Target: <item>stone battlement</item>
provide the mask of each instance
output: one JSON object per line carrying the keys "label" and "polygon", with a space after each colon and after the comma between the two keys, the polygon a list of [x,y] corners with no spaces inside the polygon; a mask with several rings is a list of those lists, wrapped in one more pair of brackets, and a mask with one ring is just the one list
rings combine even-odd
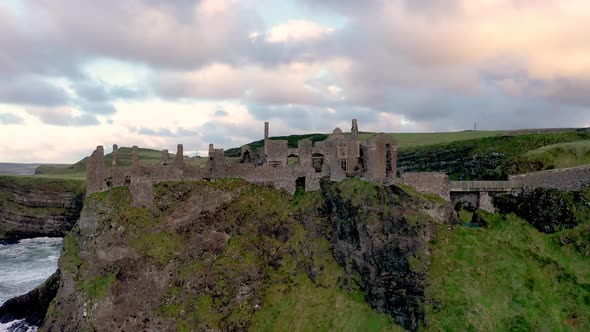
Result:
{"label": "stone battlement", "polygon": [[305,191],[318,191],[321,177],[328,177],[333,181],[341,181],[349,177],[360,177],[377,182],[394,182],[397,170],[397,145],[392,136],[381,133],[370,139],[364,144],[360,143],[357,120],[353,120],[350,135],[346,135],[337,127],[326,140],[314,144],[309,140],[300,140],[297,148],[288,148],[287,140],[269,140],[269,122],[264,123],[264,148],[259,151],[259,157],[254,161],[250,146],[242,146],[241,163],[228,163],[224,155],[224,150],[215,148],[213,144],[209,145],[207,166],[203,168],[188,165],[184,162],[183,145],[178,144],[175,159],[171,161],[168,150],[163,150],[160,165],[142,165],[139,158],[137,145],[132,148],[131,168],[122,168],[118,161],[118,145],[113,145],[111,177],[107,177],[104,165],[104,147],[98,146],[88,160],[87,195],[119,186],[129,186],[135,205],[150,205],[153,198],[152,188],[154,183],[166,181],[195,180],[213,180],[217,178],[240,178],[255,184],[268,185],[294,193],[298,184],[304,184]]}

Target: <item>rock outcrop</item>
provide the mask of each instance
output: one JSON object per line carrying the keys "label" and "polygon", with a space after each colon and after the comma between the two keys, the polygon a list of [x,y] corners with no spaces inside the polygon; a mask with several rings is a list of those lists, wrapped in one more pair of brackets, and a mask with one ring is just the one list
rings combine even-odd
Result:
{"label": "rock outcrop", "polygon": [[45,318],[47,310],[51,301],[55,298],[59,286],[60,274],[59,270],[52,275],[41,285],[28,293],[8,300],[0,308],[0,323],[6,323],[15,320],[19,320],[24,319],[27,324],[33,326],[38,326],[42,324]]}
{"label": "rock outcrop", "polygon": [[33,177],[20,177],[0,176],[0,240],[9,241],[40,236],[61,237],[71,230],[79,216],[83,204],[84,192],[84,182],[75,180],[64,180]]}
{"label": "rock outcrop", "polygon": [[366,300],[375,308],[392,316],[397,323],[410,330],[417,330],[420,325],[424,324],[426,316],[424,304],[430,302],[425,293],[427,268],[429,259],[428,243],[434,237],[437,223],[453,223],[456,217],[448,203],[417,198],[395,186],[379,187],[364,184],[365,191],[358,191],[360,182],[352,191],[349,183],[338,186],[324,186],[325,210],[332,226],[332,240],[334,255],[339,264],[345,267],[348,282],[360,275],[360,285],[364,290]]}
{"label": "rock outcrop", "polygon": [[[59,290],[41,331],[114,330],[223,330],[274,329],[278,326],[297,326],[304,329],[335,329],[348,310],[366,310],[377,317],[388,315],[405,328],[415,330],[426,322],[425,306],[430,300],[425,294],[425,279],[429,257],[428,242],[435,233],[436,224],[452,222],[454,214],[448,202],[433,200],[396,186],[380,186],[356,179],[338,183],[322,182],[322,190],[293,197],[283,191],[252,185],[240,180],[159,183],[154,188],[154,206],[133,208],[129,188],[121,187],[87,197],[77,228],[65,238],[59,265],[62,275]],[[283,305],[294,301],[303,306],[292,314],[277,318]],[[328,325],[321,325],[324,319],[308,319],[310,315],[319,315],[319,309],[334,317]],[[377,318],[389,330],[393,328],[390,319]],[[309,301],[320,300],[325,302],[314,308]],[[318,294],[316,299],[302,296],[311,292]]]}

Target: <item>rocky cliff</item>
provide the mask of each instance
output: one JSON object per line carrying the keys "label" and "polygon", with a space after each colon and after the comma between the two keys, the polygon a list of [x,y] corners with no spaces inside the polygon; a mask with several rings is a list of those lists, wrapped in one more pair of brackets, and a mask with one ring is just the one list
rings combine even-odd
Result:
{"label": "rocky cliff", "polygon": [[52,236],[56,237],[63,236],[72,228],[79,216],[82,207],[84,195],[84,181],[52,179],[35,177],[22,177],[0,176],[0,240],[17,240],[23,238],[43,236]]}
{"label": "rocky cliff", "polygon": [[292,196],[280,191],[230,179],[211,182],[169,182],[156,185],[154,205],[149,208],[132,207],[128,188],[116,188],[87,198],[77,226],[65,239],[59,265],[61,273],[57,294],[48,309],[41,331],[119,330],[172,331],[266,330],[281,331],[371,330],[376,331],[419,330],[588,330],[590,326],[590,258],[588,238],[590,227],[590,188],[577,193],[531,192],[518,198],[504,194],[503,213],[489,214],[482,211],[459,210],[460,222],[448,203],[439,198],[419,194],[404,186],[379,186],[356,179],[337,183],[323,182],[320,191]]}
{"label": "rocky cliff", "polygon": [[298,192],[294,197],[274,189],[255,186],[239,180],[163,183],[156,185],[154,206],[148,209],[132,207],[128,188],[119,188],[87,197],[77,228],[65,238],[59,265],[62,274],[60,286],[42,330],[52,331],[177,330],[357,330],[372,326],[374,330],[417,329],[426,323],[426,306],[433,301],[425,293],[427,269],[430,258],[428,244],[436,232],[437,225],[454,223],[455,217],[449,205],[440,199],[419,195],[406,188],[377,186],[360,180],[350,180],[336,184],[324,182],[321,191],[310,193]]}

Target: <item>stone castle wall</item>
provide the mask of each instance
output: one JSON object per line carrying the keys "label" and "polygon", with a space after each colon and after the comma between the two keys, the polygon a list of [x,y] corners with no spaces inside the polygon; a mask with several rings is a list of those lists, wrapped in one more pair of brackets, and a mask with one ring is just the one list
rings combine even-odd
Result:
{"label": "stone castle wall", "polygon": [[448,175],[444,173],[430,172],[408,172],[403,174],[401,180],[403,184],[413,187],[419,192],[437,195],[450,202],[450,181]]}
{"label": "stone castle wall", "polygon": [[[297,148],[289,148],[287,140],[270,140],[268,122],[264,128],[264,147],[256,152],[257,157],[252,158],[252,149],[248,146],[242,146],[241,159],[239,163],[227,163],[223,149],[216,149],[213,144],[209,144],[209,156],[207,168],[199,168],[185,163],[183,145],[179,144],[173,161],[167,150],[163,150],[160,165],[141,165],[137,146],[132,147],[131,168],[124,168],[119,165],[118,145],[113,145],[112,167],[109,171],[104,168],[104,149],[99,145],[88,160],[87,195],[113,187],[128,185],[137,205],[146,205],[151,200],[153,184],[164,181],[172,181],[226,178],[240,178],[256,184],[267,185],[294,193],[298,182],[305,183],[305,191],[318,190],[321,177],[329,177],[331,181],[339,182],[349,177],[359,177],[379,183],[395,183],[397,170],[397,144],[391,135],[381,133],[370,139],[364,145],[360,145],[357,120],[353,120],[350,135],[346,135],[337,127],[326,140],[314,144],[308,139],[299,141]],[[528,187],[554,188],[567,191],[580,190],[583,186],[590,185],[590,166],[547,171],[511,176],[510,181]],[[448,176],[443,173],[421,173],[409,172],[402,175],[401,182],[414,188],[419,192],[438,195],[446,200],[451,201],[451,186]],[[495,192],[498,188],[480,188],[474,191],[479,192],[477,205],[492,211],[491,200],[486,192]],[[289,164],[289,157],[297,158],[298,162]],[[469,185],[477,185],[476,181]]]}
{"label": "stone castle wall", "polygon": [[509,181],[521,181],[524,187],[535,188],[552,188],[567,191],[575,191],[580,190],[585,186],[590,185],[590,165],[584,166],[563,169],[551,170],[537,172],[510,176]]}
{"label": "stone castle wall", "polygon": [[[142,165],[139,158],[139,148],[133,145],[130,169],[120,167],[118,160],[118,145],[113,145],[113,162],[109,178],[104,169],[104,150],[101,145],[91,156],[88,165],[88,194],[123,185],[129,187],[135,204],[141,206],[148,205],[153,198],[153,184],[164,181],[198,180],[202,179],[213,180],[219,178],[240,178],[252,183],[273,186],[278,189],[283,189],[293,194],[296,190],[297,183],[304,183],[306,192],[319,190],[321,177],[329,177],[331,181],[342,181],[348,177],[363,176],[369,180],[391,183],[395,180],[397,157],[397,147],[391,135],[378,134],[373,141],[370,158],[366,161],[361,154],[357,120],[352,120],[351,136],[345,135],[338,127],[325,141],[312,144],[311,140],[300,140],[297,148],[289,148],[287,140],[270,140],[268,122],[264,125],[264,148],[259,150],[257,160],[251,159],[252,149],[247,146],[242,147],[241,159],[239,163],[227,162],[223,149],[216,149],[213,144],[209,144],[209,156],[207,168],[200,168],[184,163],[183,145],[179,144],[173,161],[167,150],[162,151],[161,163],[154,165]],[[289,165],[289,157],[296,157],[299,162]]]}
{"label": "stone castle wall", "polygon": [[104,149],[102,146],[98,146],[95,151],[91,155],[87,163],[87,196],[92,193],[104,190],[105,173],[104,168]]}

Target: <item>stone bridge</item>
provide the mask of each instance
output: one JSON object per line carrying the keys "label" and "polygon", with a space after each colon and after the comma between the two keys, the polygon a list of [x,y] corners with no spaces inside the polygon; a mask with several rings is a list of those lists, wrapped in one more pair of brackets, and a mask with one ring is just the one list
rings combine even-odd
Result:
{"label": "stone bridge", "polygon": [[492,198],[489,194],[491,192],[509,192],[523,187],[522,181],[450,181],[450,194],[451,202],[455,205],[459,204],[464,205],[469,205],[474,208],[478,208],[488,212],[493,212],[495,211]]}

